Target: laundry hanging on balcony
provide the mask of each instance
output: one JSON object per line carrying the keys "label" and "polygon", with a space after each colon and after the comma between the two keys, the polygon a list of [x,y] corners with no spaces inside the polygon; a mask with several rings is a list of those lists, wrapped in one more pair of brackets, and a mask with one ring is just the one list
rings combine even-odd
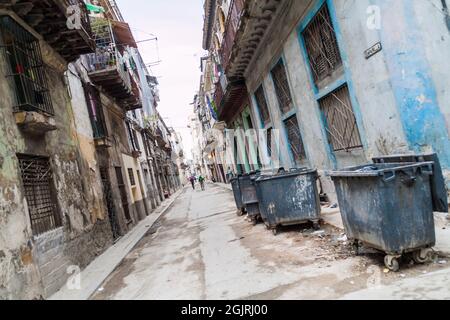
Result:
{"label": "laundry hanging on balcony", "polygon": [[207,97],[207,102],[210,109],[211,114],[215,121],[216,120],[217,122],[218,118],[217,113],[217,109],[215,105],[215,103],[210,101],[209,97]]}
{"label": "laundry hanging on balcony", "polygon": [[90,11],[94,13],[104,13],[105,11],[105,9],[103,7],[95,5],[88,3],[86,3],[86,8]]}

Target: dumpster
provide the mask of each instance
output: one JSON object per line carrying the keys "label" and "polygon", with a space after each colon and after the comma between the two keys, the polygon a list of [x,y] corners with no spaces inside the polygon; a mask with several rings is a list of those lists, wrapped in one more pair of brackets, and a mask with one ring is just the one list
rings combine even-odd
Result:
{"label": "dumpster", "polygon": [[267,228],[271,230],[276,236],[280,226],[296,225],[311,222],[313,223],[315,229],[319,229],[320,214],[321,210],[320,203],[320,198],[317,186],[318,175],[317,170],[303,169],[295,169],[287,172],[282,170],[277,175],[261,176],[256,180],[256,186],[262,218]]}
{"label": "dumpster", "polygon": [[435,230],[430,182],[433,175],[433,168],[434,162],[424,162],[420,163],[383,163],[354,167],[328,173],[335,185],[344,225],[349,240],[353,241],[356,251],[361,243],[386,253],[385,260],[386,267],[393,271],[399,271],[399,260],[403,254],[412,253],[413,259],[418,263],[426,263],[432,256],[432,248],[435,244]]}
{"label": "dumpster", "polygon": [[434,162],[433,171],[433,175],[431,179],[431,186],[433,205],[433,210],[439,212],[444,212],[448,213],[448,196],[444,177],[438,156],[435,152],[434,154],[412,155],[396,155],[373,158],[374,163],[402,163],[407,162],[411,163],[422,162]]}
{"label": "dumpster", "polygon": [[241,175],[239,178],[239,186],[242,196],[242,201],[249,218],[255,226],[256,225],[260,217],[259,202],[256,194],[255,179],[260,173],[258,172],[250,172],[252,173]]}
{"label": "dumpster", "polygon": [[239,177],[234,177],[230,179],[230,182],[232,186],[234,197],[236,204],[237,208],[237,212],[238,216],[242,216],[245,212],[245,208],[243,203],[242,200],[242,196],[239,185]]}

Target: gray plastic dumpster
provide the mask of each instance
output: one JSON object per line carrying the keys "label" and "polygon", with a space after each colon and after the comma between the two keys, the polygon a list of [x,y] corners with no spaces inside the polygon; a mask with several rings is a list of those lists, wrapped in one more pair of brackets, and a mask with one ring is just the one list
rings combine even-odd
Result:
{"label": "gray plastic dumpster", "polygon": [[237,214],[240,216],[241,216],[245,213],[245,209],[244,205],[242,201],[242,196],[241,191],[239,185],[239,177],[234,177],[230,179],[230,182],[232,186],[234,198],[236,203],[237,210]]}
{"label": "gray plastic dumpster", "polygon": [[256,193],[256,189],[254,181],[256,176],[259,175],[259,172],[250,172],[252,173],[241,175],[239,178],[239,186],[242,196],[242,201],[248,216],[254,225],[256,225],[260,216],[259,204],[258,199]]}
{"label": "gray plastic dumpster", "polygon": [[315,229],[319,229],[320,214],[321,210],[320,203],[320,198],[317,186],[318,175],[317,170],[301,169],[297,169],[286,172],[282,171],[275,175],[269,176],[261,176],[256,179],[256,188],[260,206],[261,216],[268,229],[272,230],[275,236],[278,232],[280,226],[296,225],[311,222],[313,223]]}
{"label": "gray plastic dumpster", "polygon": [[373,158],[374,163],[401,163],[408,162],[406,163],[427,162],[434,162],[433,171],[434,173],[431,179],[431,185],[433,204],[433,210],[439,212],[444,212],[448,213],[448,196],[445,181],[439,159],[437,154],[433,154],[413,155],[395,155]]}
{"label": "gray plastic dumpster", "polygon": [[393,271],[399,271],[399,258],[406,253],[412,253],[414,260],[418,263],[425,263],[431,258],[432,248],[435,244],[435,231],[430,181],[433,174],[433,162],[424,162],[422,163],[376,164],[354,167],[327,173],[334,181],[343,221],[349,240],[353,242],[356,248],[362,243],[386,253],[385,260],[386,267]]}

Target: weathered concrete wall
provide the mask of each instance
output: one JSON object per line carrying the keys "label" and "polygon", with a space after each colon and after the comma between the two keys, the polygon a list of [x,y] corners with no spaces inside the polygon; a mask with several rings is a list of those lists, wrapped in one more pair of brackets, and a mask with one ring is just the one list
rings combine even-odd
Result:
{"label": "weathered concrete wall", "polygon": [[[320,1],[290,1],[277,18],[278,23],[272,25],[249,67],[246,76],[248,90],[252,94],[263,82],[268,102],[273,127],[280,129],[282,125],[280,113],[270,73],[271,69],[280,57],[284,57],[292,94],[309,163],[322,171],[367,162],[374,156],[399,153],[437,151],[442,159],[444,169],[448,169],[448,121],[450,94],[447,87],[450,65],[447,60],[450,45],[448,40],[450,33],[445,24],[442,13],[437,10],[441,5],[440,1],[427,2],[421,1],[378,1],[360,0],[348,1],[334,0],[328,1],[344,63],[344,79],[349,87],[364,149],[359,151],[333,153],[330,149],[308,68],[306,54],[300,42],[299,28],[310,15],[310,11],[318,8]],[[366,25],[369,17],[367,10],[370,5],[380,5],[383,28],[373,30]],[[384,50],[369,59],[365,58],[364,51],[381,40]],[[286,142],[282,135],[282,165],[289,166]],[[335,193],[329,179],[321,178],[326,192]],[[258,111],[252,98],[252,118],[259,119]],[[425,62],[417,61],[419,56]],[[427,79],[426,86],[422,80]]]}
{"label": "weathered concrete wall", "polygon": [[[44,136],[37,136],[24,133],[16,126],[12,110],[13,104],[14,88],[9,81],[0,81],[0,94],[2,98],[0,112],[0,187],[0,298],[13,299],[29,299],[45,297],[55,292],[68,279],[67,266],[74,265],[82,268],[111,243],[110,225],[104,221],[102,212],[91,212],[88,202],[90,192],[86,189],[87,183],[81,178],[90,175],[83,168],[83,159],[80,152],[70,98],[67,89],[63,71],[58,63],[59,59],[46,45],[43,52],[46,76],[55,113],[56,131],[48,133]],[[63,227],[37,237],[32,234],[29,216],[18,166],[16,153],[21,153],[46,156],[50,157],[57,195],[57,213],[61,215]],[[2,52],[0,56],[0,78],[6,79],[6,60]]]}

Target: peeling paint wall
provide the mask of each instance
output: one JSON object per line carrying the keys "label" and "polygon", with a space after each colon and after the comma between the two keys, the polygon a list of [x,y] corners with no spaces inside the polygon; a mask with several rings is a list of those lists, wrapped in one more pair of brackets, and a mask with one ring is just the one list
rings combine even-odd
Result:
{"label": "peeling paint wall", "polygon": [[[112,243],[110,227],[100,206],[92,202],[92,196],[96,197],[84,178],[90,175],[81,152],[75,120],[63,70],[58,62],[59,58],[48,46],[42,44],[46,76],[55,114],[57,130],[42,136],[23,133],[15,123],[12,107],[15,88],[6,80],[7,64],[3,51],[0,55],[0,86],[1,105],[0,110],[0,256],[0,299],[31,299],[49,296],[61,287],[69,276],[67,266],[73,265],[83,268]],[[50,157],[57,195],[57,213],[62,217],[63,227],[38,236],[32,234],[29,215],[18,166],[17,153],[46,156]],[[93,210],[94,206],[98,211]]]}
{"label": "peeling paint wall", "polygon": [[[450,154],[449,133],[450,91],[448,87],[450,68],[448,57],[450,50],[450,35],[440,8],[442,1],[419,1],[354,0],[348,1],[338,0],[289,1],[286,7],[265,37],[247,71],[246,80],[249,93],[253,94],[261,83],[265,87],[273,127],[278,128],[281,122],[273,83],[269,71],[280,57],[284,58],[294,103],[310,166],[320,169],[323,189],[335,199],[333,183],[323,175],[323,171],[368,162],[375,156],[391,154],[434,151],[439,154],[446,176],[450,176],[448,160]],[[363,150],[356,152],[332,152],[329,146],[319,107],[311,79],[306,54],[301,42],[300,26],[304,25],[316,10],[325,2],[329,5],[342,56],[345,73],[344,78],[349,87],[353,106],[364,146]],[[368,28],[368,7],[378,5],[381,9],[381,29]],[[383,50],[366,60],[364,52],[378,42],[382,42]],[[285,140],[281,138],[282,164],[289,167]],[[258,110],[252,97],[252,111],[254,119],[259,119]]]}

